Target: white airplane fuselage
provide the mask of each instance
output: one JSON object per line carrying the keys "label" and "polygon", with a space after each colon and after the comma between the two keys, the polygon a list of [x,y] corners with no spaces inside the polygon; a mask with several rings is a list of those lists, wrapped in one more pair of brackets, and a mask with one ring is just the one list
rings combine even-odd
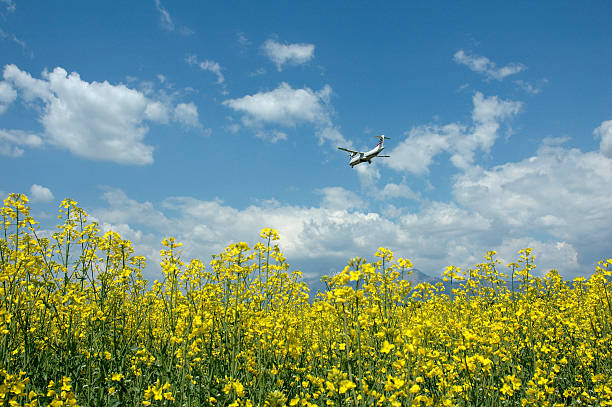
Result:
{"label": "white airplane fuselage", "polygon": [[351,156],[349,164],[353,167],[358,164],[365,162],[371,163],[371,159],[377,156],[380,152],[384,150],[384,147],[382,146],[382,142],[379,142],[374,148],[366,152],[362,153],[356,153]]}

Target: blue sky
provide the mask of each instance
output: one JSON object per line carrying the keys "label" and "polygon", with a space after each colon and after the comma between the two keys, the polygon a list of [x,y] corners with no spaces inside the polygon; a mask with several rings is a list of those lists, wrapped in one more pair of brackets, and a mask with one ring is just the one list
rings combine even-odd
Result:
{"label": "blue sky", "polygon": [[[71,196],[106,230],[114,229],[133,242],[137,251],[150,258],[149,277],[156,277],[161,238],[172,235],[184,243],[183,257],[207,259],[233,241],[255,242],[262,227],[277,228],[289,263],[311,280],[342,268],[351,256],[371,257],[378,246],[386,246],[430,275],[439,275],[446,265],[467,266],[482,261],[485,251],[495,249],[506,263],[516,259],[519,248],[534,247],[540,274],[555,267],[568,278],[591,273],[597,261],[611,256],[612,174],[612,4],[608,2],[436,2],[387,2],[383,5],[358,2],[172,2],[160,0],[129,2],[35,2],[0,0],[0,193],[20,192],[30,195],[32,211],[44,229],[52,229],[58,202]],[[376,144],[376,134],[387,134],[386,151],[392,157],[351,168],[340,146],[365,150]]]}

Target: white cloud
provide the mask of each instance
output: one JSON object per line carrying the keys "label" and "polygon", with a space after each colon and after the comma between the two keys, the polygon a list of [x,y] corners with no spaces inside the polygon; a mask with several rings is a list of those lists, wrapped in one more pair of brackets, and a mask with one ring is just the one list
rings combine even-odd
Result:
{"label": "white cloud", "polygon": [[357,172],[362,189],[372,189],[376,187],[376,185],[381,177],[380,171],[377,166],[361,164],[352,168]]}
{"label": "white cloud", "polygon": [[327,141],[331,144],[347,148],[352,149],[353,147],[352,143],[344,138],[339,129],[330,123],[327,127],[323,127],[316,131],[316,135],[319,140],[319,144],[322,144]]}
{"label": "white cloud", "polygon": [[179,103],[176,107],[174,113],[175,120],[180,123],[187,127],[200,128],[202,127],[201,122],[200,124],[197,108],[194,103]]}
{"label": "white cloud", "polygon": [[516,84],[527,93],[534,95],[540,94],[542,90],[542,86],[549,82],[545,79],[540,81],[539,80],[539,84],[535,84],[521,80],[517,80],[513,82]]}
{"label": "white cloud", "polygon": [[472,115],[474,125],[470,133],[462,136],[453,141],[453,153],[451,160],[456,167],[463,169],[467,168],[474,162],[474,153],[478,148],[485,153],[489,153],[498,136],[498,132],[501,122],[519,113],[522,106],[522,102],[508,101],[501,100],[496,96],[485,98],[480,92],[476,92],[473,98],[474,109]]}
{"label": "white cloud", "polygon": [[476,151],[488,153],[498,137],[498,131],[502,122],[517,114],[523,105],[519,102],[500,100],[497,96],[485,97],[480,92],[476,92],[473,97],[472,127],[468,128],[458,123],[453,123],[442,126],[434,125],[415,127],[408,132],[408,137],[399,143],[390,153],[391,157],[385,163],[395,170],[407,170],[415,174],[424,174],[428,172],[435,156],[443,152],[451,153],[451,162],[458,168],[465,170],[473,165]]}
{"label": "white cloud", "polygon": [[477,169],[461,175],[456,180],[453,193],[455,199],[465,207],[495,221],[498,228],[507,236],[515,236],[520,234],[547,235],[557,242],[564,242],[575,248],[583,257],[588,253],[595,253],[599,256],[609,256],[605,242],[612,241],[612,233],[607,226],[612,208],[612,203],[606,191],[612,190],[612,160],[597,152],[588,152],[543,144],[535,156],[516,163],[510,163],[487,170]]}
{"label": "white cloud", "polygon": [[[108,209],[96,211],[96,217],[101,219],[112,218],[108,223],[129,227],[132,232],[139,230],[154,230],[144,234],[150,236],[137,244],[137,250],[149,251],[158,246],[162,237],[170,235],[185,243],[182,250],[185,258],[198,257],[207,262],[210,254],[219,253],[227,244],[240,240],[252,243],[258,241],[258,232],[265,227],[274,227],[279,231],[281,248],[291,263],[296,261],[302,264],[307,261],[330,264],[339,270],[351,257],[362,256],[371,257],[379,246],[389,247],[399,256],[409,256],[418,267],[432,274],[439,274],[445,265],[464,259],[449,256],[451,248],[462,247],[478,256],[482,255],[481,247],[475,244],[473,236],[462,235],[461,226],[466,233],[481,232],[487,228],[487,221],[453,205],[437,204],[424,208],[421,212],[402,217],[399,221],[388,219],[378,213],[363,211],[362,201],[352,192],[339,187],[330,187],[321,191],[324,196],[321,207],[303,207],[274,204],[253,205],[241,210],[225,205],[219,201],[203,201],[188,197],[173,197],[167,199],[159,206],[176,216],[171,218],[145,203],[141,204],[128,198],[120,191],[110,191],[106,197],[110,205]],[[320,275],[321,268],[305,271],[311,275]]]}
{"label": "white cloud", "polygon": [[432,202],[424,205],[418,213],[405,214],[400,220],[401,225],[409,230],[420,231],[428,231],[432,236],[439,235],[444,235],[447,239],[454,238],[476,232],[489,230],[490,224],[490,220],[477,213],[473,213],[459,207],[454,203]]}
{"label": "white cloud", "polygon": [[[41,99],[45,102],[49,102],[52,97],[49,81],[33,78],[29,73],[20,70],[17,66],[11,64],[4,67],[3,76],[6,81],[9,82],[22,93],[22,97],[28,102],[31,102],[37,99]],[[46,71],[42,75],[49,75]]]}
{"label": "white cloud", "polygon": [[320,207],[334,210],[343,210],[360,209],[366,206],[364,202],[357,194],[342,187],[327,187],[319,190],[318,192],[324,196]]}
{"label": "white cloud", "polygon": [[109,209],[97,209],[93,214],[98,220],[113,224],[137,224],[143,226],[154,226],[161,231],[170,231],[172,226],[168,218],[161,212],[156,209],[151,202],[147,201],[143,202],[138,202],[129,198],[122,190],[117,189],[108,188],[103,194],[102,198],[108,205]]}
{"label": "white cloud", "polygon": [[12,157],[19,157],[23,155],[24,151],[22,147],[41,148],[44,143],[42,138],[38,135],[18,130],[12,130],[0,129],[0,155]]}
{"label": "white cloud", "polygon": [[221,71],[221,67],[218,62],[208,60],[202,61],[198,61],[198,58],[194,55],[188,55],[185,60],[189,65],[193,65],[197,66],[202,70],[208,71],[214,73],[217,77],[217,84],[224,84],[225,79]]}
{"label": "white cloud", "polygon": [[30,189],[30,195],[31,199],[35,202],[46,202],[53,201],[54,197],[50,189],[46,187],[37,184],[33,184]]}
{"label": "white cloud", "polygon": [[464,128],[456,123],[444,126],[421,126],[413,128],[408,132],[408,137],[397,145],[390,153],[390,158],[384,162],[397,171],[406,170],[412,173],[420,175],[428,172],[435,156],[441,152],[449,149],[451,140],[458,138],[458,135],[462,134]]}
{"label": "white cloud", "polygon": [[462,50],[458,50],[454,55],[454,59],[456,63],[465,65],[473,71],[484,75],[489,79],[503,80],[506,77],[521,72],[527,68],[522,64],[513,63],[503,67],[497,68],[496,64],[483,56],[471,55]]}
{"label": "white cloud", "polygon": [[[76,155],[94,160],[112,161],[123,164],[145,165],[153,162],[153,147],[144,143],[144,138],[148,131],[145,121],[167,123],[169,117],[168,102],[163,103],[149,98],[143,93],[120,84],[115,86],[107,82],[88,82],[81,79],[78,73],[74,72],[69,74],[59,66],[51,72],[44,71],[41,79],[34,78],[14,65],[6,65],[3,73],[4,79],[14,87],[25,101],[33,105],[40,101],[40,121],[44,128],[44,136],[47,143],[67,149]],[[185,123],[193,123],[193,109],[189,105],[177,106],[173,112],[179,111],[179,115],[174,117]]]}
{"label": "white cloud", "polygon": [[8,83],[3,81],[4,82],[0,82],[0,115],[4,113],[8,107],[17,97],[17,93]]}
{"label": "white cloud", "polygon": [[333,110],[330,104],[332,90],[330,86],[326,84],[320,91],[314,91],[307,87],[300,89],[294,89],[288,84],[283,82],[276,89],[266,92],[261,92],[236,99],[229,99],[222,103],[238,112],[243,113],[242,121],[245,126],[256,129],[260,137],[270,139],[271,135],[278,134],[278,132],[263,130],[264,125],[272,125],[284,127],[295,127],[301,124],[313,124],[316,128],[315,133],[321,143],[326,141],[335,144],[351,146],[344,138],[337,127],[333,125],[332,118]]}
{"label": "white cloud", "polygon": [[595,136],[601,139],[600,144],[600,152],[609,158],[612,158],[612,120],[608,120],[603,122],[594,132]]}
{"label": "white cloud", "polygon": [[175,27],[172,19],[170,15],[167,11],[162,5],[160,0],[154,0],[156,8],[160,14],[160,23],[162,27],[163,28],[169,31],[173,31]]}
{"label": "white cloud", "polygon": [[417,200],[420,198],[418,194],[413,191],[408,185],[403,184],[387,183],[380,192],[376,194],[376,199],[387,200],[395,198],[403,198],[413,200]]}
{"label": "white cloud", "polygon": [[[535,262],[536,266],[536,270],[532,273],[536,275],[544,275],[549,269],[556,269],[562,273],[569,271],[579,270],[580,266],[578,261],[579,253],[573,245],[563,241],[559,241],[543,242],[533,238],[527,237],[512,238],[508,237],[503,239],[502,243],[495,249],[498,253],[497,257],[505,264],[512,262],[516,262],[518,258],[517,252],[522,249],[529,247],[533,249],[536,256]],[[510,269],[504,270],[505,273],[510,274]]]}
{"label": "white cloud", "polygon": [[[164,236],[173,235],[185,243],[184,250],[185,256],[199,257],[206,261],[207,255],[220,252],[226,245],[237,240],[256,241],[260,230],[265,227],[273,227],[279,230],[282,238],[281,242],[286,254],[300,258],[339,257],[344,258],[355,254],[353,249],[356,244],[376,249],[376,243],[367,239],[372,233],[380,216],[376,214],[352,212],[339,208],[343,199],[350,199],[352,194],[348,191],[330,189],[323,191],[324,201],[333,207],[307,208],[295,206],[264,203],[258,206],[253,205],[241,210],[228,206],[217,200],[203,201],[188,197],[172,197],[167,199],[160,205],[163,210],[177,215],[171,218],[148,202],[140,203],[128,198],[121,190],[109,190],[104,196],[109,208],[95,210],[94,215],[101,221],[111,224],[125,224],[133,230],[143,230],[152,231],[152,241],[144,242],[150,247],[155,247]],[[354,200],[352,206],[360,202]],[[345,234],[347,230],[353,233]]]}
{"label": "white cloud", "polygon": [[224,77],[221,72],[221,68],[219,64],[217,62],[211,61],[205,60],[207,61],[200,62],[199,67],[204,70],[207,70],[213,73],[217,76],[217,82],[219,83],[223,83],[224,81]]}
{"label": "white cloud", "polygon": [[146,105],[144,114],[147,119],[155,122],[167,124],[168,123],[169,117],[168,110],[167,106],[160,102],[151,102]]}
{"label": "white cloud", "polygon": [[260,130],[255,135],[257,138],[268,141],[274,143],[287,140],[287,134],[281,131],[274,130],[270,131],[266,131]]}
{"label": "white cloud", "polygon": [[[159,243],[164,236],[174,236],[183,243],[183,255],[185,259],[197,257],[207,262],[210,254],[218,253],[229,243],[237,241],[257,242],[260,229],[272,226],[279,231],[281,248],[291,264],[315,264],[318,268],[303,271],[315,276],[332,268],[339,269],[353,256],[364,256],[370,258],[379,246],[389,247],[399,256],[410,258],[418,268],[432,275],[439,275],[445,266],[452,264],[464,268],[483,261],[484,252],[495,249],[506,262],[516,261],[518,249],[530,246],[536,250],[538,273],[544,273],[550,268],[557,268],[567,278],[593,271],[593,263],[605,256],[612,235],[605,227],[611,204],[607,196],[611,181],[611,159],[604,166],[593,163],[590,154],[571,150],[549,151],[541,150],[537,159],[547,164],[533,169],[533,161],[515,163],[497,169],[459,177],[454,192],[458,202],[421,202],[420,210],[409,212],[390,209],[382,213],[368,211],[366,202],[357,194],[342,187],[327,187],[318,191],[322,196],[320,206],[305,207],[281,204],[271,199],[239,210],[218,200],[200,200],[190,197],[170,197],[159,203],[137,202],[119,190],[108,190],[104,195],[107,207],[93,211],[95,215],[103,223],[122,228],[136,240],[137,251],[158,258]],[[594,186],[573,192],[575,180],[594,175],[603,183],[600,189]],[[565,192],[554,195],[566,173],[589,163],[570,179]],[[391,185],[384,188],[389,194],[409,195],[408,190]],[[547,167],[547,176],[530,184],[530,178]],[[567,157],[566,164],[554,164],[555,154]],[[531,212],[525,216],[521,204],[526,205]],[[563,202],[550,206],[550,200]],[[580,194],[587,195],[574,203]]]}
{"label": "white cloud", "polygon": [[330,120],[328,107],[329,97],[332,89],[327,85],[317,93],[309,88],[295,89],[283,81],[275,90],[248,95],[238,99],[230,99],[223,102],[223,104],[235,110],[246,114],[243,121],[247,124],[254,122],[263,122],[288,126],[295,126],[301,123],[327,124]]}
{"label": "white cloud", "polygon": [[314,57],[315,46],[312,44],[307,44],[301,43],[297,44],[282,44],[274,40],[270,39],[262,44],[262,49],[267,57],[275,63],[279,72],[282,70],[282,66],[286,64],[293,65],[297,65],[306,63]]}

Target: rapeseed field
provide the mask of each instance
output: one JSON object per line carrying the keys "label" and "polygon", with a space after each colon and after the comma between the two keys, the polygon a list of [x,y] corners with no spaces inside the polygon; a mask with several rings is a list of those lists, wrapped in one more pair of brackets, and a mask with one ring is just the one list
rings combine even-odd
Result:
{"label": "rapeseed field", "polygon": [[612,259],[601,262],[590,278],[566,281],[553,269],[543,277],[534,277],[535,258],[531,248],[520,251],[517,262],[502,266],[491,251],[469,271],[450,266],[443,272],[448,285],[412,284],[408,279],[412,263],[381,247],[371,263],[359,257],[351,260],[343,271],[324,280],[328,290],[312,298],[298,271],[291,271],[278,246],[276,230],[263,229],[260,243],[233,243],[206,265],[202,261],[181,259],[180,243],[169,237],[162,242],[162,280],[147,284],[142,275],[147,259],[134,253],[131,243],[113,232],[104,233],[72,199],[61,202],[57,232],[44,238],[29,213],[27,196],[11,193],[1,210],[0,243],[0,404],[14,406],[544,406],[612,406],[612,316],[611,289]]}

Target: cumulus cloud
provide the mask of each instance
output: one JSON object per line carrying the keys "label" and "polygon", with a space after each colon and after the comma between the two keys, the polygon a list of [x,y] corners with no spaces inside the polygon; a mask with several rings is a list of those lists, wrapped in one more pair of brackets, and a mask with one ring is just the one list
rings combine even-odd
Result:
{"label": "cumulus cloud", "polygon": [[121,190],[109,190],[103,195],[108,207],[93,210],[95,218],[112,225],[125,225],[134,231],[141,230],[152,233],[152,241],[141,242],[148,248],[158,246],[163,236],[172,234],[185,243],[184,252],[186,256],[199,257],[206,261],[208,255],[218,253],[228,244],[237,240],[256,241],[260,230],[265,227],[273,227],[279,230],[283,249],[287,254],[301,259],[326,257],[343,258],[355,255],[355,245],[376,249],[376,242],[367,240],[380,218],[378,214],[359,211],[350,211],[340,206],[345,204],[354,207],[362,203],[346,190],[332,188],[320,191],[325,204],[320,207],[304,207],[264,203],[241,209],[234,208],[218,200],[204,201],[189,197],[170,197],[154,207],[150,202],[140,203],[130,198]]}
{"label": "cumulus cloud", "polygon": [[513,75],[525,70],[527,68],[522,64],[514,63],[498,68],[494,62],[483,56],[473,55],[469,54],[462,50],[458,50],[454,55],[455,62],[466,66],[473,71],[485,75],[489,79],[503,80],[507,76]]}
{"label": "cumulus cloud", "polygon": [[[33,105],[39,102],[41,115],[39,120],[44,129],[44,142],[67,149],[76,155],[94,160],[111,161],[123,164],[145,165],[153,162],[153,147],[145,143],[145,136],[149,130],[146,121],[158,123],[167,123],[169,119],[168,104],[148,98],[144,93],[121,84],[115,85],[106,82],[89,82],[82,80],[77,72],[69,73],[59,67],[50,72],[46,71],[42,72],[42,79],[34,78],[14,65],[6,65],[3,72],[3,77],[21,96],[23,100]],[[197,110],[193,104],[179,104],[174,110],[174,119],[185,125],[197,125]],[[4,134],[5,141],[9,138]]]}
{"label": "cumulus cloud", "polygon": [[406,170],[419,175],[427,173],[436,155],[447,151],[451,156],[451,162],[458,168],[465,170],[474,164],[476,151],[488,153],[498,137],[498,131],[502,122],[516,115],[523,105],[519,102],[502,100],[496,96],[486,97],[480,92],[476,92],[473,97],[472,125],[468,127],[458,123],[453,123],[445,125],[430,125],[415,127],[408,132],[407,137],[390,152],[391,158],[384,162],[395,170]]}
{"label": "cumulus cloud", "polygon": [[[22,93],[22,97],[28,102],[32,102],[36,99],[40,99],[46,102],[50,100],[52,96],[49,81],[34,78],[27,72],[21,70],[16,66],[11,64],[4,67],[3,76],[6,81],[10,83]],[[48,75],[48,72],[44,71],[43,75]]]}
{"label": "cumulus cloud", "polygon": [[470,133],[462,136],[453,141],[454,153],[450,159],[457,168],[465,169],[473,163],[474,159],[474,153],[478,148],[485,153],[488,153],[498,137],[498,131],[500,127],[500,123],[518,114],[522,106],[522,102],[500,100],[497,96],[485,98],[482,93],[476,92],[473,98],[474,107],[472,117],[474,124]]}
{"label": "cumulus cloud", "polygon": [[[561,238],[569,238],[583,228],[586,231],[596,229],[597,223],[603,221],[612,210],[612,202],[597,191],[612,189],[612,160],[596,152],[584,153],[576,149],[566,149],[562,147],[542,145],[536,155],[519,162],[505,164],[489,170],[478,170],[459,176],[455,185],[454,194],[459,202],[480,212],[504,220],[504,224],[510,227],[523,227],[534,222],[533,228],[547,227],[552,234]],[[563,227],[571,223],[575,228],[568,229]]]}
{"label": "cumulus cloud", "polygon": [[217,84],[224,84],[225,79],[221,71],[221,67],[218,62],[208,60],[202,61],[198,61],[197,56],[193,55],[188,55],[185,60],[189,65],[196,66],[202,70],[211,72],[217,76]]}
{"label": "cumulus cloud", "polygon": [[556,269],[562,273],[572,270],[579,270],[580,266],[578,260],[579,254],[576,248],[570,243],[563,241],[544,242],[532,237],[506,237],[497,248],[498,258],[505,264],[517,261],[517,251],[528,247],[533,249],[536,256],[536,269],[534,274],[538,275],[542,275],[551,269]]}
{"label": "cumulus cloud", "polygon": [[380,192],[376,194],[375,198],[382,200],[387,200],[397,198],[403,198],[413,200],[419,200],[420,196],[415,192],[407,185],[403,184],[388,183],[384,186]]}
{"label": "cumulus cloud", "polygon": [[375,188],[377,184],[381,177],[380,171],[377,166],[374,166],[362,164],[354,167],[358,175],[361,186],[364,189],[370,189]]}
{"label": "cumulus cloud", "polygon": [[201,122],[200,124],[197,108],[194,103],[179,103],[176,107],[174,111],[174,116],[176,121],[187,127],[200,128],[202,127]]}
{"label": "cumulus cloud", "polygon": [[586,257],[594,253],[600,256],[608,256],[602,243],[612,240],[612,232],[605,227],[612,212],[612,203],[604,191],[612,190],[612,159],[596,151],[588,152],[543,144],[534,156],[516,163],[508,163],[489,170],[478,169],[459,176],[454,184],[453,195],[463,206],[488,218],[494,219],[497,225],[509,236],[528,233],[532,236],[546,234],[556,241],[568,243]]}
{"label": "cumulus cloud", "polygon": [[17,96],[17,92],[6,82],[0,82],[0,115],[4,113],[10,104],[15,100]]}
{"label": "cumulus cloud", "polygon": [[433,158],[441,152],[450,149],[452,140],[458,139],[460,135],[462,135],[465,128],[457,124],[452,124],[444,126],[419,126],[411,129],[408,133],[407,138],[398,144],[390,153],[391,157],[384,162],[397,171],[406,170],[417,175],[421,175],[427,173],[431,164],[433,163]]}
{"label": "cumulus cloud", "polygon": [[283,82],[276,89],[266,92],[261,92],[236,99],[230,99],[223,102],[223,104],[238,112],[243,113],[242,121],[245,126],[257,129],[260,136],[268,132],[262,129],[264,125],[274,125],[284,127],[295,127],[301,124],[312,124],[317,128],[316,134],[321,143],[325,141],[347,144],[337,127],[333,125],[330,101],[332,90],[330,86],[326,84],[320,91],[314,91],[307,87],[300,89],[294,89],[288,84]]}
{"label": "cumulus cloud", "polygon": [[342,187],[327,187],[319,190],[319,193],[323,195],[323,199],[321,205],[324,208],[340,210],[347,210],[364,208],[366,206],[363,200],[355,193]]}
{"label": "cumulus cloud", "polygon": [[327,85],[319,91],[314,91],[307,87],[302,89],[294,89],[288,84],[283,82],[274,90],[267,92],[262,92],[236,99],[230,99],[223,102],[223,104],[235,110],[246,114],[243,120],[247,125],[256,122],[261,122],[291,126],[295,126],[301,123],[321,123],[326,124],[330,121],[328,105],[331,92],[331,87]]}
{"label": "cumulus cloud", "polygon": [[54,197],[50,189],[46,187],[37,184],[33,184],[30,189],[30,198],[35,202],[46,202],[53,201]]}
{"label": "cumulus cloud", "polygon": [[[538,273],[544,273],[550,268],[557,268],[568,278],[593,271],[593,263],[605,256],[612,235],[605,227],[612,206],[606,192],[612,187],[612,161],[596,153],[586,153],[554,147],[542,147],[534,160],[527,160],[488,170],[473,171],[457,178],[453,190],[454,202],[421,201],[418,210],[387,210],[383,212],[368,210],[368,203],[358,194],[342,187],[330,186],[317,191],[322,196],[319,205],[305,207],[280,203],[270,200],[239,209],[218,200],[202,200],[189,197],[170,197],[158,203],[139,202],[129,197],[121,190],[109,189],[104,195],[106,207],[95,210],[94,215],[102,222],[122,228],[136,239],[137,250],[155,256],[162,238],[171,235],[184,242],[183,251],[185,258],[197,257],[206,262],[228,244],[237,241],[257,242],[260,229],[271,226],[279,230],[281,248],[293,265],[318,265],[314,270],[303,270],[313,277],[329,272],[330,268],[341,269],[347,260],[355,256],[371,256],[379,246],[389,247],[399,256],[410,258],[418,268],[432,275],[439,275],[444,267],[451,264],[465,268],[482,261],[485,251],[497,250],[505,262],[516,261],[518,249],[529,246],[536,250]],[[411,197],[410,189],[400,184],[387,184],[382,191],[390,196]],[[598,181],[592,186],[584,185],[584,178]]]}
{"label": "cumulus cloud", "polygon": [[163,123],[168,123],[169,119],[168,107],[160,102],[151,102],[147,104],[144,114],[146,118],[154,122]]}
{"label": "cumulus cloud", "polygon": [[324,142],[328,142],[335,145],[339,146],[343,146],[346,148],[352,149],[353,145],[350,141],[346,140],[339,130],[339,128],[331,124],[331,119],[330,122],[326,127],[324,122],[321,124],[325,125],[316,131],[316,135],[319,141],[319,144],[323,144]]}
{"label": "cumulus cloud", "polygon": [[595,129],[594,133],[597,138],[601,139],[600,144],[600,152],[609,158],[612,158],[612,120],[608,120],[603,122],[597,129]]}
{"label": "cumulus cloud", "polygon": [[299,43],[293,44],[283,44],[269,38],[262,46],[263,53],[275,63],[279,72],[281,71],[284,64],[297,65],[306,63],[314,57],[315,46],[312,44]]}
{"label": "cumulus cloud", "polygon": [[23,155],[24,151],[22,147],[38,148],[42,147],[44,143],[42,138],[39,135],[18,130],[12,130],[0,129],[0,155],[11,157],[19,157]]}
{"label": "cumulus cloud", "polygon": [[436,275],[450,262],[456,264],[458,259],[448,255],[449,248],[462,247],[471,253],[481,248],[474,243],[473,236],[462,235],[453,225],[465,227],[468,232],[486,230],[487,222],[452,205],[440,204],[425,208],[419,213],[392,220],[378,213],[365,210],[361,199],[351,192],[339,187],[330,187],[320,191],[323,196],[321,206],[305,207],[265,203],[237,209],[218,200],[206,201],[188,197],[170,197],[154,207],[147,202],[141,203],[134,201],[118,190],[111,190],[104,195],[109,207],[94,211],[97,218],[111,225],[119,225],[138,239],[135,243],[140,252],[153,253],[163,236],[172,235],[184,243],[183,254],[186,258],[198,257],[207,262],[212,254],[220,252],[227,244],[240,240],[253,243],[258,241],[258,232],[265,227],[275,227],[281,235],[280,246],[291,262],[306,264],[310,261],[318,263],[318,268],[304,271],[316,280],[324,272],[328,272],[330,267],[340,270],[351,257],[360,256],[371,257],[379,246],[389,247],[399,255],[409,256],[422,269]]}

